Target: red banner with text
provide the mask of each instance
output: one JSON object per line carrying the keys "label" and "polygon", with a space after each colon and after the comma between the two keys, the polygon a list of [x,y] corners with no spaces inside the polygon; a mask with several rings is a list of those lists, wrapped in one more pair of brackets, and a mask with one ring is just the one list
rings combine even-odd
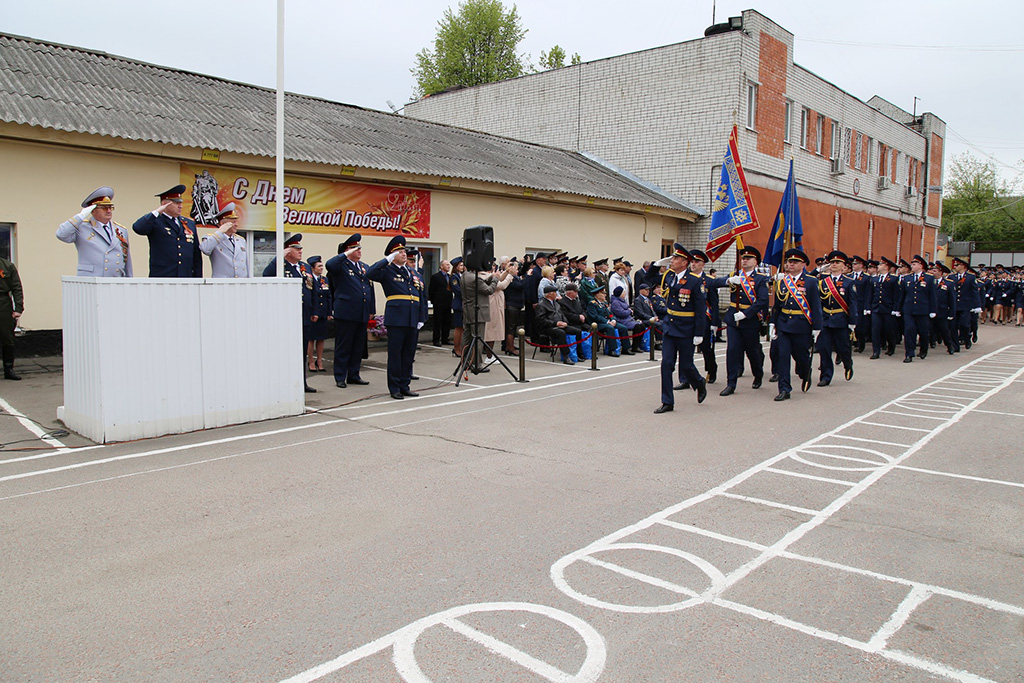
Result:
{"label": "red banner with text", "polygon": [[[285,231],[337,234],[361,233],[387,236],[402,235],[411,238],[428,238],[430,225],[430,191],[309,178],[286,175],[282,197],[285,204]],[[275,230],[275,206],[276,190],[273,176],[269,174],[216,167],[182,164],[180,170],[180,182],[186,186],[182,213],[194,219],[199,226],[216,227],[215,214],[230,202],[234,202],[239,218],[239,230]]]}

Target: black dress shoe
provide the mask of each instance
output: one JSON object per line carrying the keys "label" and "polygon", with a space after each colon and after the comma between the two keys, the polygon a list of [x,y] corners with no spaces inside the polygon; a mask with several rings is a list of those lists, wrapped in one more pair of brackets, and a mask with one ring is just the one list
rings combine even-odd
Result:
{"label": "black dress shoe", "polygon": [[485,367],[480,367],[473,370],[471,371],[475,374],[487,373],[490,371],[489,368]]}
{"label": "black dress shoe", "polygon": [[824,387],[829,385],[830,383],[831,382],[823,379],[817,383],[818,388],[819,387]]}
{"label": "black dress shoe", "polygon": [[970,341],[966,341],[963,347],[969,350],[972,346],[972,342]]}
{"label": "black dress shoe", "polygon": [[306,384],[304,387],[304,392],[307,393],[316,393],[317,391],[316,389]]}
{"label": "black dress shoe", "polygon": [[778,374],[777,373],[773,373],[769,378],[769,382],[774,383],[778,382],[779,378]]}
{"label": "black dress shoe", "polygon": [[418,397],[419,395],[418,393],[407,389],[402,389],[400,393],[401,393],[402,396],[411,397]]}
{"label": "black dress shoe", "polygon": [[927,352],[922,352],[918,354],[918,357],[923,360],[924,359],[927,357]]}
{"label": "black dress shoe", "polygon": [[362,379],[357,377],[358,378],[348,378],[347,382],[356,385],[367,385],[370,383],[367,381]]}
{"label": "black dress shoe", "polygon": [[752,385],[752,389],[757,389],[761,388],[763,379],[763,375],[754,378]]}
{"label": "black dress shoe", "polygon": [[887,357],[888,356],[890,356],[894,355],[895,350],[893,349],[888,349],[886,352]]}
{"label": "black dress shoe", "polygon": [[735,391],[735,387],[727,385],[720,393],[720,396],[728,396],[732,395]]}
{"label": "black dress shoe", "polygon": [[706,399],[707,395],[707,384],[705,380],[701,385],[697,387],[697,400],[698,404],[702,403]]}
{"label": "black dress shoe", "polygon": [[390,398],[400,400],[404,399],[404,396],[399,392],[393,392],[390,394]]}
{"label": "black dress shoe", "polygon": [[805,393],[811,388],[811,380],[809,376],[802,380],[801,391]]}
{"label": "black dress shoe", "polygon": [[418,376],[413,374],[413,375],[410,376],[410,380],[418,380],[421,378]]}
{"label": "black dress shoe", "polygon": [[347,383],[344,381],[339,381],[335,383],[338,388],[347,388]]}
{"label": "black dress shoe", "polygon": [[709,384],[714,384],[717,379],[717,368],[708,372],[706,378],[706,382]]}
{"label": "black dress shoe", "polygon": [[673,391],[680,391],[685,390],[690,388],[689,384],[685,382],[683,382],[678,384],[673,387]]}
{"label": "black dress shoe", "polygon": [[673,405],[662,403],[658,408],[654,410],[654,414],[660,414],[668,412],[672,412],[674,409]]}
{"label": "black dress shoe", "polygon": [[913,359],[912,357],[908,356],[903,360],[903,363],[912,363]]}
{"label": "black dress shoe", "polygon": [[972,342],[977,343],[978,339],[978,337],[977,332],[972,332]]}
{"label": "black dress shoe", "polygon": [[954,355],[954,351],[952,348],[948,348],[947,351],[948,355]]}
{"label": "black dress shoe", "polygon": [[872,360],[878,359],[880,358],[880,354],[878,353],[872,353],[869,359]]}
{"label": "black dress shoe", "polygon": [[772,400],[779,401],[788,400],[790,397],[790,392],[786,391],[782,391]]}
{"label": "black dress shoe", "polygon": [[852,378],[854,374],[853,368],[851,367],[845,370],[844,376],[846,381],[850,381]]}

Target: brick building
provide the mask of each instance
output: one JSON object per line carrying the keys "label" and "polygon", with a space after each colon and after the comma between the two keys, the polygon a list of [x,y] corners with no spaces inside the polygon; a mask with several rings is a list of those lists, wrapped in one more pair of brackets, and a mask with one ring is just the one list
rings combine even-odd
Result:
{"label": "brick building", "polygon": [[[424,98],[405,107],[405,115],[598,155],[709,211],[729,133],[734,122],[739,126],[739,149],[761,228],[744,239],[759,248],[765,244],[787,178],[789,159],[793,159],[808,254],[815,256],[837,247],[849,253],[908,257],[918,252],[933,257],[941,218],[941,193],[935,190],[943,181],[944,122],[932,114],[913,115],[876,96],[866,103],[793,62],[794,35],[751,9],[702,38]],[[708,217],[694,224],[681,226],[680,238],[690,246],[707,241]]]}

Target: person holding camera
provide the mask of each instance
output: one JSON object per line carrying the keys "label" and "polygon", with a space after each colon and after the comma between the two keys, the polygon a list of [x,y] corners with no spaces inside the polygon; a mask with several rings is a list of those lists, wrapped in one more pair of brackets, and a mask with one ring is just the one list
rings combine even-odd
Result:
{"label": "person holding camera", "polygon": [[[470,348],[475,337],[484,339],[486,323],[490,320],[490,295],[497,290],[498,283],[507,279],[509,275],[508,270],[502,270],[497,276],[492,272],[471,270],[467,268],[461,279],[464,330],[463,338],[463,355],[474,350]],[[472,360],[474,373],[489,372],[487,368],[480,367],[480,356],[474,353]]]}

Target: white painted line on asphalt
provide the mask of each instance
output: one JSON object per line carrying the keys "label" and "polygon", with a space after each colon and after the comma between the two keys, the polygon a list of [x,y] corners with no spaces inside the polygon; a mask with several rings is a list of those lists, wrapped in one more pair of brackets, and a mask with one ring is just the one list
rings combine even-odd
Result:
{"label": "white painted line on asphalt", "polygon": [[746,547],[754,550],[761,551],[767,549],[767,546],[754,542],[727,536],[722,534],[691,525],[679,523],[669,520],[659,520],[657,524],[667,526],[678,530],[685,531],[717,540]]}
{"label": "white painted line on asphalt", "polygon": [[[868,421],[863,421],[859,424],[865,425],[881,427],[928,433],[932,430],[909,427],[904,426],[880,423]],[[907,414],[899,413],[892,413],[887,410],[885,414],[905,415]],[[911,417],[918,417],[912,415],[906,415]]]}
{"label": "white painted line on asphalt", "polygon": [[980,413],[989,414],[1002,416],[1015,417],[1019,417],[1024,418],[1024,414],[1016,413],[1012,413],[996,411],[982,410],[978,409],[973,412]]}
{"label": "white painted line on asphalt", "polygon": [[885,648],[890,638],[905,625],[913,611],[933,594],[920,586],[914,586],[891,616],[889,620],[874,634],[867,644],[867,650],[876,652]]}
{"label": "white painted line on asphalt", "polygon": [[829,478],[772,467],[766,467],[763,471],[776,473],[782,475],[795,477],[847,486],[854,486],[858,482],[852,482],[844,480]]}
{"label": "white painted line on asphalt", "polygon": [[909,446],[910,444],[898,442],[893,442],[870,438],[836,434],[833,437],[857,441],[866,442],[883,445],[887,445],[896,447],[905,448]]}
{"label": "white painted line on asphalt", "polygon": [[594,566],[600,567],[628,578],[632,578],[649,585],[682,595],[686,595],[693,598],[699,598],[699,593],[691,589],[633,570],[623,567],[620,565],[599,560],[591,556],[581,558],[581,561]]}
{"label": "white painted line on asphalt", "polygon": [[940,471],[920,468],[903,465],[898,465],[897,469],[939,476],[961,479],[983,483],[988,483],[1020,488],[1024,488],[1024,483],[1014,482],[954,473]]}
{"label": "white painted line on asphalt", "polygon": [[556,682],[568,680],[570,675],[551,665],[474,628],[456,619],[445,620],[443,625],[490,650],[547,680]]}
{"label": "white painted line on asphalt", "polygon": [[811,516],[819,514],[821,510],[814,510],[759,498],[741,495],[728,492],[722,492],[717,494],[719,496],[776,508],[783,509]]}
{"label": "white painted line on asphalt", "polygon": [[13,417],[27,430],[46,444],[58,448],[58,453],[68,452],[70,449],[64,444],[56,438],[44,436],[49,432],[42,429],[35,423],[5,400],[0,397],[0,408]]}

